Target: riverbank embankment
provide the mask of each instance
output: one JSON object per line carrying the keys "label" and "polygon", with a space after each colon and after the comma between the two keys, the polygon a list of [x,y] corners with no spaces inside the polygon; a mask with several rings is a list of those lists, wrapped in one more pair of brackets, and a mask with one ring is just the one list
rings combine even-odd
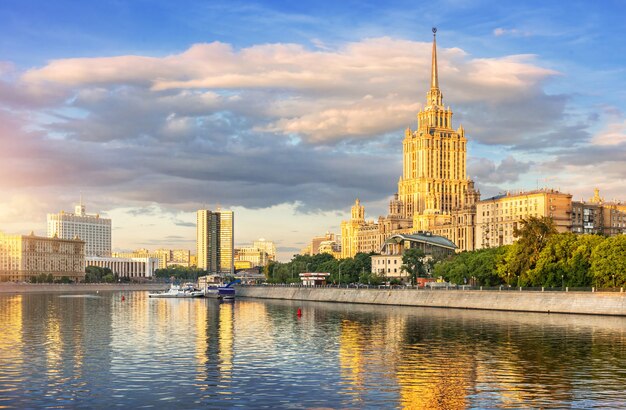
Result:
{"label": "riverbank embankment", "polygon": [[363,304],[469,309],[504,311],[583,314],[621,316],[626,316],[626,293],[614,292],[563,292],[468,290],[379,289],[289,287],[259,286],[244,286],[237,289],[238,297],[348,303]]}
{"label": "riverbank embankment", "polygon": [[122,283],[106,284],[102,283],[98,284],[40,284],[15,283],[0,283],[0,294],[5,294],[10,293],[14,294],[37,293],[75,293],[113,291],[158,291],[167,289],[170,285],[161,283],[120,284]]}

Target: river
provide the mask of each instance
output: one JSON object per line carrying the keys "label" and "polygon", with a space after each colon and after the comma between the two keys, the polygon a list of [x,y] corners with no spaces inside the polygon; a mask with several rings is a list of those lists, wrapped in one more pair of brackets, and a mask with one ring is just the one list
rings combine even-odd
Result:
{"label": "river", "polygon": [[615,408],[626,407],[626,318],[567,315],[468,311],[464,310],[242,299],[228,303],[205,299],[149,299],[146,292],[101,292],[82,295],[50,293],[0,296],[0,407],[73,407],[235,408],[460,408]]}

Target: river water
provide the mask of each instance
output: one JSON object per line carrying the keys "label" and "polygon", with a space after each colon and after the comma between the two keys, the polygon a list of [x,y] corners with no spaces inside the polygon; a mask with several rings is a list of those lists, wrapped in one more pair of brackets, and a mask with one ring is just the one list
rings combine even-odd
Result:
{"label": "river water", "polygon": [[493,312],[242,299],[228,303],[203,299],[149,299],[146,292],[111,292],[86,295],[40,294],[0,295],[0,408],[66,407],[99,408],[109,407],[202,408],[442,408],[626,408],[626,318]]}

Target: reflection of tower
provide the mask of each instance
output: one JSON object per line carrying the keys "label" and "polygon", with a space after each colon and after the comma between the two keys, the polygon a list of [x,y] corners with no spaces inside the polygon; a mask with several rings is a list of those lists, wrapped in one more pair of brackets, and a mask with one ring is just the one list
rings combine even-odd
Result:
{"label": "reflection of tower", "polygon": [[21,295],[0,298],[0,322],[2,325],[0,344],[0,368],[7,367],[10,362],[13,366],[17,366],[21,367],[24,361],[24,352],[20,349],[15,348],[22,345],[23,335],[23,308]]}
{"label": "reflection of tower", "polygon": [[[435,327],[437,322],[429,319],[421,320],[408,320],[405,328],[405,338],[402,343],[405,349],[397,355],[398,359],[396,368],[397,380],[400,387],[400,403],[403,408],[414,409],[452,409],[468,407],[467,396],[468,391],[475,383],[475,370],[476,360],[467,349],[458,342],[454,333],[443,335],[439,333],[447,330]],[[460,327],[458,331],[461,334],[467,330]],[[431,347],[437,345],[436,351]]]}
{"label": "reflection of tower", "polygon": [[232,379],[234,350],[234,305],[230,303],[213,303],[216,301],[210,301],[207,307],[206,324],[206,356],[205,375],[206,379],[212,383],[220,382],[222,387]]}
{"label": "reflection of tower", "polygon": [[363,355],[363,351],[367,343],[364,336],[364,330],[358,322],[346,320],[341,322],[339,348],[339,354],[341,374],[342,379],[347,380],[353,386],[355,391],[362,391],[364,382],[363,379],[365,375],[364,369],[365,361]]}

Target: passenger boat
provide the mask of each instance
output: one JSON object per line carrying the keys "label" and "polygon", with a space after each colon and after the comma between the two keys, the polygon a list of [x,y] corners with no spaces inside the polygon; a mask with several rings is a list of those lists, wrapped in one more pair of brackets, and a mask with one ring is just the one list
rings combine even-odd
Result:
{"label": "passenger boat", "polygon": [[196,290],[192,284],[186,284],[182,286],[172,284],[168,290],[163,292],[153,293],[149,293],[149,298],[192,298],[203,297],[205,293],[201,290]]}
{"label": "passenger boat", "polygon": [[236,280],[224,285],[212,284],[207,284],[204,293],[205,297],[211,298],[215,298],[225,300],[234,300],[235,296],[235,289],[231,286],[237,283],[240,283],[240,280]]}

